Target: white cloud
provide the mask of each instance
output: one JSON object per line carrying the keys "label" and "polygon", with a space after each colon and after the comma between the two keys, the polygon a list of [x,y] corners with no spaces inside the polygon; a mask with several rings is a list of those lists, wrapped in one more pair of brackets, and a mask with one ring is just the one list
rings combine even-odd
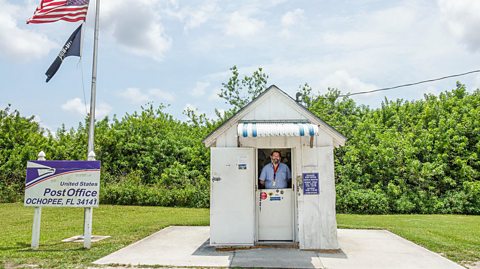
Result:
{"label": "white cloud", "polygon": [[96,108],[95,114],[97,119],[100,119],[106,116],[112,111],[112,107],[108,104],[104,102],[100,102]]}
{"label": "white cloud", "polygon": [[127,100],[131,103],[136,104],[144,104],[150,101],[159,100],[163,100],[171,102],[175,101],[175,95],[169,92],[159,89],[151,89],[144,93],[141,89],[137,88],[128,88],[120,93],[119,96],[120,96]]}
{"label": "white cloud", "polygon": [[182,111],[190,110],[199,112],[198,111],[198,110],[197,106],[196,106],[192,104],[188,103],[184,106],[184,110]]}
{"label": "white cloud", "polygon": [[378,46],[383,44],[390,39],[386,39],[386,33],[380,32],[371,32],[366,29],[359,31],[335,32],[328,32],[322,35],[324,43],[332,46],[351,47],[365,47]]}
{"label": "white cloud", "polygon": [[33,115],[33,122],[39,123],[39,125],[41,121],[41,117],[38,115]]}
{"label": "white cloud", "polygon": [[149,91],[149,95],[153,97],[158,99],[167,101],[172,102],[175,100],[175,95],[169,92],[159,89],[150,89]]}
{"label": "white cloud", "polygon": [[[364,82],[361,78],[365,76],[362,69],[352,68],[347,65],[352,62],[358,61],[358,59],[343,60],[333,63],[327,63],[320,61],[309,61],[305,62],[297,61],[285,61],[277,62],[272,64],[264,65],[264,69],[270,76],[269,81],[274,83],[285,91],[293,96],[298,87],[304,83],[308,83],[315,89],[324,91],[328,88],[338,88],[342,93],[364,91],[378,88],[376,85]],[[255,70],[257,67],[242,67],[241,70]]]}
{"label": "white cloud", "polygon": [[[379,88],[377,84],[382,78],[378,76],[378,70],[375,69],[376,62],[372,63],[372,68],[368,67],[365,71],[362,65],[360,68],[352,66],[351,62],[356,62],[360,63],[364,59],[348,58],[330,62],[316,59],[302,61],[297,59],[279,60],[272,63],[262,65],[264,70],[269,76],[268,85],[275,84],[288,94],[293,98],[301,85],[308,83],[314,90],[313,94],[325,93],[328,88],[338,88],[343,94],[376,89]],[[218,88],[209,92],[208,99],[211,103],[215,103],[215,107],[229,107],[222,98],[218,97],[220,90]],[[218,81],[219,85],[222,81],[226,81],[230,74],[229,72],[211,73],[208,77],[210,81]],[[238,66],[240,76],[249,75],[259,68],[257,64],[253,66]],[[371,97],[371,93],[360,96]],[[390,85],[381,85],[385,87]]]}
{"label": "white cloud", "polygon": [[0,10],[0,56],[16,60],[26,61],[40,58],[48,54],[51,49],[57,46],[54,42],[50,41],[45,35],[33,32],[33,31],[20,28],[17,24],[18,17],[22,14],[20,6],[10,4],[4,0],[0,0],[0,6],[2,7]]}
{"label": "white cloud", "polygon": [[245,14],[240,13],[239,11],[236,11],[229,15],[229,19],[226,25],[225,31],[227,35],[233,36],[246,37],[254,35],[260,31],[265,26],[265,22],[254,18],[252,18]]}
{"label": "white cloud", "polygon": [[343,70],[338,70],[333,73],[325,77],[321,82],[322,88],[337,88],[341,90],[346,93],[347,92],[353,93],[356,92],[372,90],[377,88],[375,85],[363,82],[358,78],[351,75],[347,71]]}
{"label": "white cloud", "polygon": [[197,115],[206,114],[203,110],[199,110],[199,108],[195,105],[188,103],[184,106],[183,112],[184,116],[183,118],[184,120],[188,120],[188,118],[185,114],[186,111],[188,110],[192,111]]}
{"label": "white cloud", "polygon": [[188,14],[188,18],[186,21],[186,26],[185,24],[186,29],[190,29],[198,27],[202,24],[209,20],[209,18],[215,14],[218,9],[216,2],[217,1],[210,1],[212,2],[207,2],[203,5],[198,8],[199,9],[191,10]]}
{"label": "white cloud", "polygon": [[44,136],[47,136],[49,131],[54,137],[56,136],[56,132],[48,125],[43,121],[39,115],[32,115],[34,116],[33,121],[39,124],[39,126],[45,130],[47,131],[44,134]]}
{"label": "white cloud", "polygon": [[66,111],[70,112],[74,112],[82,115],[86,115],[88,109],[85,105],[85,104],[79,97],[68,100],[67,101],[67,102],[61,105],[61,108]]}
{"label": "white cloud", "polygon": [[210,83],[208,82],[197,82],[195,86],[190,93],[191,95],[195,97],[199,97],[205,95],[206,91],[206,90],[210,85]]}
{"label": "white cloud", "polygon": [[133,103],[138,104],[142,104],[146,103],[149,99],[149,96],[141,92],[141,90],[137,88],[128,88],[118,94],[122,97],[128,100]]}
{"label": "white cloud", "polygon": [[286,12],[283,16],[282,15],[281,22],[283,27],[290,27],[294,26],[299,23],[301,23],[304,19],[304,10],[302,9],[297,8],[296,10]]}
{"label": "white cloud", "polygon": [[419,39],[418,35],[414,37],[410,36],[422,32],[420,31],[410,31],[414,27],[423,27],[421,15],[417,14],[420,10],[416,7],[410,6],[407,4],[374,11],[349,18],[336,18],[340,21],[333,21],[332,30],[326,32],[321,35],[323,44],[327,44],[338,49],[352,49],[365,48],[369,49],[387,46],[401,46],[413,39],[417,43]]}
{"label": "white cloud", "polygon": [[422,90],[419,90],[417,94],[419,95],[430,94],[439,95],[441,92],[445,90],[445,89],[440,88],[438,85],[427,85],[423,88],[419,88]]}
{"label": "white cloud", "polygon": [[176,10],[172,11],[167,10],[167,14],[177,18],[181,21],[185,23],[184,28],[186,30],[197,28],[205,23],[218,13],[219,7],[216,0],[210,0],[208,1],[202,1],[200,6],[187,6],[180,9],[177,2],[171,3]]}
{"label": "white cloud", "polygon": [[287,12],[282,16],[281,21],[282,29],[280,32],[280,36],[284,38],[291,38],[293,32],[294,33],[298,33],[298,28],[302,23],[303,25],[304,17],[304,10],[302,9],[297,8],[297,9],[290,11]]}
{"label": "white cloud", "polygon": [[[66,101],[65,103],[61,105],[61,107],[64,111],[73,112],[83,116],[85,116],[89,113],[90,107],[89,105],[85,105],[85,103],[79,98],[77,97]],[[104,117],[110,113],[112,109],[112,108],[109,104],[102,102],[95,107],[95,118],[99,119]]]}
{"label": "white cloud", "polygon": [[102,27],[107,30],[113,37],[115,42],[131,53],[140,56],[149,57],[160,62],[171,45],[171,40],[164,30],[161,18],[156,7],[158,0],[123,0],[121,1],[107,1],[102,2]]}
{"label": "white cloud", "polygon": [[[307,61],[307,62],[296,60],[298,61],[287,61],[284,60],[276,62],[264,66],[264,70],[269,74],[272,79],[281,80],[294,80],[299,81],[298,84],[301,84],[307,82],[312,84],[319,81],[319,78],[323,77],[326,73],[330,72],[331,68],[335,68],[333,63],[328,65],[321,61]],[[257,67],[248,67],[251,71],[256,70]]]}
{"label": "white cloud", "polygon": [[480,74],[479,76],[478,74],[474,76],[472,80],[472,85],[470,86],[474,89],[480,89]]}
{"label": "white cloud", "polygon": [[[406,1],[382,8],[352,13],[343,17],[336,15],[327,17],[320,24],[316,20],[309,21],[310,27],[315,28],[318,35],[312,35],[310,29],[306,32],[294,31],[299,37],[292,41],[284,40],[288,50],[277,54],[265,64],[260,64],[270,76],[269,82],[273,82],[288,92],[291,89],[297,89],[300,84],[307,82],[315,88],[324,90],[328,87],[338,87],[342,92],[375,89],[377,84],[385,87],[434,77],[440,74],[447,74],[456,66],[471,66],[471,61],[464,61],[460,64],[456,64],[455,57],[463,58],[466,53],[445,34],[445,28],[440,23],[437,9],[432,9],[432,3],[428,4]],[[299,39],[308,39],[310,42],[298,42]],[[448,67],[439,63],[450,62]],[[391,96],[395,91],[387,92]]]}
{"label": "white cloud", "polygon": [[219,97],[220,91],[220,89],[215,89],[217,90],[212,91],[208,98],[209,101],[220,101],[225,100]]}
{"label": "white cloud", "polygon": [[473,51],[476,51],[480,49],[480,34],[479,36],[480,28],[480,1],[476,0],[464,0],[460,1],[452,0],[438,0],[439,5],[443,21],[445,21],[453,35],[457,37],[461,41],[466,44],[467,47]]}

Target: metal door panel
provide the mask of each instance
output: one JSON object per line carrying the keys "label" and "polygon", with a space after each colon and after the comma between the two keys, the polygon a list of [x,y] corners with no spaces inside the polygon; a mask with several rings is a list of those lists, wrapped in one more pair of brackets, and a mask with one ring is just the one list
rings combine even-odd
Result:
{"label": "metal door panel", "polygon": [[259,219],[258,236],[259,241],[293,241],[293,218],[292,213],[294,195],[292,189],[262,189],[257,191],[260,200],[258,204],[258,215]]}
{"label": "metal door panel", "polygon": [[255,168],[254,163],[255,157],[253,148],[211,148],[211,186],[210,219],[210,245],[253,245],[254,243],[255,222],[254,217],[255,212],[254,201],[254,192]]}

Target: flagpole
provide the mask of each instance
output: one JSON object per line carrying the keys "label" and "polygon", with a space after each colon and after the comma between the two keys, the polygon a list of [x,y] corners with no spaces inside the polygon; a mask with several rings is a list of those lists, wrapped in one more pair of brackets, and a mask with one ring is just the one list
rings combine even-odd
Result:
{"label": "flagpole", "polygon": [[[96,0],[95,22],[94,31],[94,39],[93,58],[92,71],[91,94],[90,106],[89,125],[89,132],[88,145],[87,160],[91,161],[95,160],[94,147],[94,140],[95,118],[96,91],[97,67],[98,44],[99,24],[99,7],[100,0]],[[83,234],[84,248],[89,249],[91,248],[92,227],[92,223],[93,207],[84,207],[84,230]]]}
{"label": "flagpole", "polygon": [[92,71],[91,94],[90,106],[89,123],[89,129],[88,148],[87,157],[94,149],[94,140],[95,118],[96,91],[97,67],[98,44],[99,22],[99,8],[100,0],[96,0],[95,24],[94,29],[94,37],[93,60]]}

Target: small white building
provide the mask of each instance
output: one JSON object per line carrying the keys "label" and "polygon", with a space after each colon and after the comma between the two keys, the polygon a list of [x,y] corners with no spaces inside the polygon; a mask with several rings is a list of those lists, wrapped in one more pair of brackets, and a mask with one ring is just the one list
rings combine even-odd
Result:
{"label": "small white building", "polygon": [[[285,243],[298,244],[300,249],[338,249],[335,203],[334,158],[333,152],[334,148],[344,145],[346,138],[333,128],[305,108],[273,84],[264,92],[205,138],[203,142],[206,146],[211,148],[211,191],[210,214],[210,244],[214,246],[249,246],[276,243]],[[270,160],[270,155],[273,150],[281,151],[282,162],[289,166],[292,176],[291,182],[287,188],[277,189],[260,189],[258,181],[261,170]]]}

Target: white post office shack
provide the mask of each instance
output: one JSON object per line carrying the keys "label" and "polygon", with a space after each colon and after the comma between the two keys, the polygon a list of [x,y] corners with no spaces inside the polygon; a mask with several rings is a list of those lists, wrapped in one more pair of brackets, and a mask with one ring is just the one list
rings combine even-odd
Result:
{"label": "white post office shack", "polygon": [[[301,249],[338,249],[335,203],[334,159],[333,148],[344,145],[346,138],[333,128],[305,108],[273,84],[264,92],[205,138],[203,142],[206,146],[211,148],[211,191],[210,214],[210,245],[220,247],[248,246],[277,243],[290,243],[296,245]],[[276,189],[262,189],[259,183],[259,176],[263,166],[270,164],[270,154],[275,150],[281,152],[281,159],[290,169],[292,179],[286,188]]]}

